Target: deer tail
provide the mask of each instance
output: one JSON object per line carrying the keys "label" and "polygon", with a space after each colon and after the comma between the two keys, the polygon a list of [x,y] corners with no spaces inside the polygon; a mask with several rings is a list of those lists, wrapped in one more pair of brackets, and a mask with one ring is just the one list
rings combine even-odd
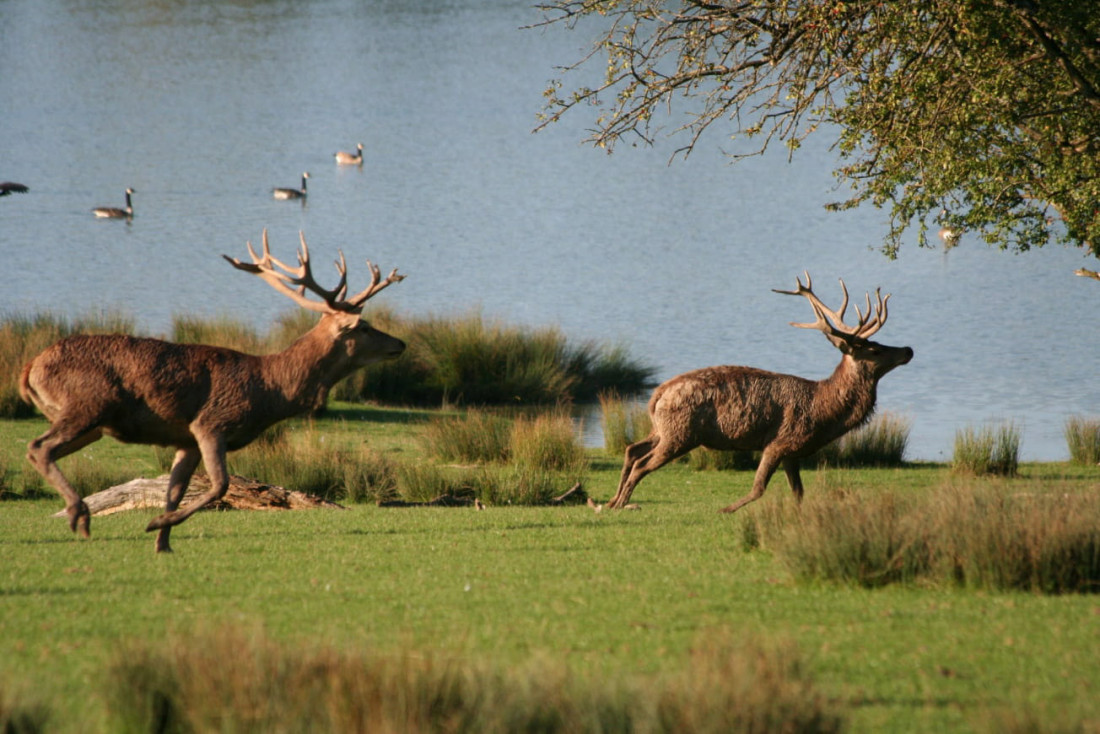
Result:
{"label": "deer tail", "polygon": [[29,362],[23,367],[19,381],[19,392],[22,399],[29,404],[36,405],[37,394],[30,382],[30,371],[34,362]]}

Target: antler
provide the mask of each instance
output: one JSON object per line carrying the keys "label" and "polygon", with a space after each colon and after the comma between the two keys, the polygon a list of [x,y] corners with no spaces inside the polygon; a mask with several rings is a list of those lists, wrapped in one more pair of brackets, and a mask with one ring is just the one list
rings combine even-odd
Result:
{"label": "antler", "polygon": [[[298,268],[292,268],[270,254],[266,227],[262,237],[262,256],[257,256],[250,241],[246,244],[253,262],[249,264],[223,254],[225,259],[238,269],[258,275],[279,292],[289,297],[304,308],[323,313],[362,313],[365,301],[390,284],[404,279],[405,275],[398,275],[396,267],[383,282],[379,268],[367,261],[372,280],[368,287],[350,299],[346,298],[347,286],[346,262],[342,250],[335,264],[341,278],[334,289],[324,289],[314,279],[309,262],[309,253],[304,234],[300,231],[300,248],[298,252]],[[311,300],[306,297],[307,290],[323,298],[323,302]]]}
{"label": "antler", "polygon": [[866,295],[865,313],[856,305],[858,323],[853,326],[845,324],[843,320],[849,300],[849,295],[843,280],[839,279],[843,294],[843,301],[838,311],[828,309],[812,291],[812,281],[808,271],[805,271],[806,285],[802,284],[800,279],[796,277],[797,289],[793,291],[773,289],[776,293],[791,295],[800,295],[808,298],[817,319],[814,323],[790,323],[794,327],[818,329],[831,338],[849,342],[855,339],[867,339],[878,331],[886,322],[888,315],[887,303],[890,295],[882,296],[880,289],[876,289],[874,316],[872,320],[872,302],[869,294]]}

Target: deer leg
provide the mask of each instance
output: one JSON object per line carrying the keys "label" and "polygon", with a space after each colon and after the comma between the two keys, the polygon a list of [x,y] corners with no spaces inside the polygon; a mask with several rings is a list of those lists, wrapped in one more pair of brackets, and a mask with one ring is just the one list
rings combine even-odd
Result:
{"label": "deer leg", "polygon": [[654,447],[660,439],[655,437],[649,437],[627,446],[624,455],[624,461],[616,494],[608,503],[609,508],[619,506],[618,502],[628,478],[639,459]]}
{"label": "deer leg", "polygon": [[[193,473],[201,458],[201,452],[194,448],[182,448],[177,451],[174,459],[170,475],[165,506],[167,514],[177,509],[186,491]],[[171,524],[160,528],[155,545],[156,553],[172,552],[170,545]]]}
{"label": "deer leg", "polygon": [[223,497],[228,488],[229,481],[225,461],[226,449],[224,439],[219,435],[201,437],[198,441],[199,448],[212,488],[183,508],[167,511],[154,519],[147,525],[146,532],[166,528],[180,524],[192,515],[214,501]]}
{"label": "deer leg", "polygon": [[607,504],[607,508],[621,508],[627,504],[636,485],[648,474],[681,456],[695,446],[672,445],[667,441],[663,441],[658,437],[648,438],[627,448],[622,477],[619,488],[614,498]]}
{"label": "deer leg", "polygon": [[724,513],[733,513],[745,505],[759,499],[764,493],[768,483],[781,461],[779,452],[766,448],[763,453],[758,466],[750,493],[720,511]]}
{"label": "deer leg", "polygon": [[804,491],[800,475],[800,464],[798,458],[789,458],[782,461],[785,473],[790,487],[797,502],[801,503],[803,497]]}
{"label": "deer leg", "polygon": [[56,423],[52,428],[28,444],[27,458],[34,467],[59,493],[65,501],[70,527],[73,532],[78,532],[84,537],[90,537],[90,512],[80,495],[72,486],[60,470],[56,462],[60,459],[99,439],[103,433],[97,428],[80,427],[79,429],[66,428]]}

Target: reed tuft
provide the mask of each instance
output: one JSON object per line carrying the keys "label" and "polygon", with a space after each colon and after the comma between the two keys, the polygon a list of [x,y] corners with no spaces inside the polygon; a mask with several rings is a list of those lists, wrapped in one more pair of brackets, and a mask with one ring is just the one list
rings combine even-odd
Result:
{"label": "reed tuft", "polygon": [[856,467],[893,467],[905,465],[905,455],[912,424],[908,418],[887,411],[874,416],[871,421],[843,436],[817,453],[819,462],[833,466]]}
{"label": "reed tuft", "polygon": [[621,456],[627,446],[646,437],[651,429],[650,417],[644,404],[625,399],[616,390],[604,390],[597,395],[601,411],[601,424],[604,440],[604,449],[613,456]]}
{"label": "reed tuft", "polygon": [[808,496],[801,506],[771,502],[741,519],[742,545],[747,548],[765,548],[775,553],[796,578],[840,581],[866,587],[917,581],[994,590],[1019,590],[1050,594],[1100,592],[1100,492],[1069,495],[1047,491],[1040,484],[1027,491],[1007,492],[1003,481],[950,484],[923,498],[887,493],[867,494],[838,489],[821,496]]}
{"label": "reed tuft", "polygon": [[967,427],[956,432],[952,468],[959,473],[979,476],[989,474],[1007,476],[1013,476],[1017,473],[1019,461],[1018,457],[1021,438],[1020,430],[1010,421],[996,427],[986,426],[979,429]]}
{"label": "reed tuft", "polygon": [[1072,464],[1093,465],[1100,463],[1100,419],[1089,419],[1078,416],[1074,416],[1066,420],[1064,432]]}
{"label": "reed tuft", "polygon": [[389,653],[279,644],[264,636],[229,629],[210,634],[174,638],[156,645],[134,641],[120,649],[102,680],[112,730],[178,732],[201,731],[481,732],[492,734],[527,731],[591,733],[613,731],[681,732],[762,731],[837,732],[845,720],[809,677],[802,657],[791,644],[734,643],[728,634],[715,634],[701,640],[673,671],[611,683],[576,674],[560,662],[540,657],[510,667],[417,650]]}

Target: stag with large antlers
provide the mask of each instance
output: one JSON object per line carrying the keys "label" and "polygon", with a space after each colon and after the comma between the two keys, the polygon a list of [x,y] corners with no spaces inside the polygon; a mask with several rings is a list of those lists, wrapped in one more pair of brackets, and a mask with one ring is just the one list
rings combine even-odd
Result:
{"label": "stag with large antlers", "polygon": [[791,323],[795,327],[821,330],[843,356],[831,377],[818,381],[741,366],[715,366],[677,375],[656,388],[647,406],[653,427],[648,437],[627,447],[618,491],[607,506],[614,509],[624,507],[641,478],[699,446],[722,450],[763,451],[750,493],[722,510],[731,513],[762,496],[773,473],[782,464],[795,498],[801,502],[803,491],[798,462],[861,424],[871,415],[876,399],[877,381],[889,371],[913,359],[912,348],[887,346],[868,340],[886,323],[888,298],[876,290],[874,306],[868,293],[865,313],[857,307],[858,323],[849,326],[843,322],[849,295],[842,279],[843,302],[837,312],[826,307],[813,292],[808,272],[805,286],[797,279],[797,290],[774,292],[806,297],[815,313],[814,323]]}
{"label": "stag with large antlers", "polygon": [[[225,494],[229,484],[225,454],[251,443],[267,426],[322,406],[332,385],[352,372],[371,363],[398,357],[406,347],[402,341],[375,329],[359,317],[366,301],[384,288],[404,278],[394,270],[383,281],[379,268],[367,262],[372,281],[362,292],[348,298],[346,265],[342,252],[337,265],[340,280],[333,290],[319,286],[312,275],[305,238],[302,234],[297,267],[290,267],[271,255],[265,229],[260,256],[247,244],[252,263],[224,256],[234,267],[258,276],[299,305],[321,314],[318,324],[282,352],[258,357],[215,346],[176,343],[121,335],[81,335],[65,338],[42,352],[23,368],[20,384],[23,399],[34,403],[51,422],[51,428],[28,445],[28,459],[65,500],[71,530],[90,536],[90,512],[55,462],[106,435],[124,442],[172,446],[177,449],[170,473],[165,512],[151,521],[146,531],[158,530],[156,552],[170,552],[170,529]],[[211,489],[184,507],[179,507],[192,475],[201,460],[210,479]]]}

